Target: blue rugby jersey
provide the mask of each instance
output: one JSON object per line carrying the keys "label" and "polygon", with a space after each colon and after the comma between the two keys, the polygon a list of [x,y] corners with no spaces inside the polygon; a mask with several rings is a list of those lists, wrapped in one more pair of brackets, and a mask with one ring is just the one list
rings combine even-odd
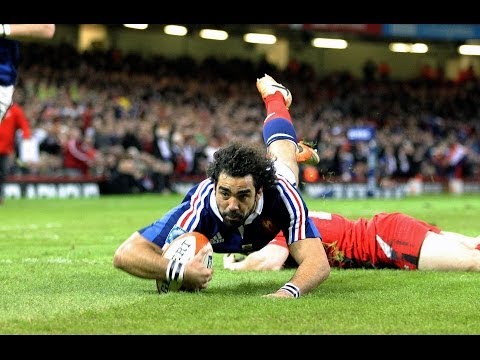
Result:
{"label": "blue rugby jersey", "polygon": [[19,41],[10,39],[5,39],[0,37],[0,86],[7,86],[14,85],[16,84],[18,68],[20,59],[19,52]]}
{"label": "blue rugby jersey", "polygon": [[256,210],[249,216],[244,225],[238,228],[228,228],[223,222],[215,200],[214,184],[211,179],[207,179],[196,185],[188,192],[181,204],[169,211],[165,216],[151,224],[139,230],[140,235],[162,247],[184,232],[197,231],[207,236],[215,253],[244,253],[261,249],[282,230],[289,244],[300,239],[320,237],[320,233],[308,217],[308,210],[298,190],[281,175],[277,174],[277,182],[275,187],[264,191],[258,202]]}

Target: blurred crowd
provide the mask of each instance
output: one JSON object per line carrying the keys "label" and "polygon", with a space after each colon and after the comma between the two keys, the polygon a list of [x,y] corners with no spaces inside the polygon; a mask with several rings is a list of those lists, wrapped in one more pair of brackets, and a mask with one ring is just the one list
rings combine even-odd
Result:
{"label": "blurred crowd", "polygon": [[254,85],[256,78],[266,73],[289,87],[293,95],[291,113],[299,138],[316,142],[321,161],[317,168],[321,181],[362,182],[367,178],[368,144],[363,142],[350,143],[345,134],[351,126],[372,126],[376,129],[377,175],[381,184],[418,177],[426,179],[480,179],[480,80],[474,75],[460,81],[419,77],[408,80],[395,80],[388,77],[356,78],[347,72],[332,73],[323,77],[317,76],[310,65],[293,62],[282,72],[264,61],[257,63],[239,59],[223,61],[211,58],[198,62],[191,58],[168,59],[160,56],[145,58],[137,54],[124,54],[118,49],[81,52],[66,44],[58,46],[31,43],[22,45],[22,63],[15,99],[23,110],[30,124],[31,138],[38,149],[38,156],[22,158],[20,152],[21,134],[17,134],[17,150],[11,163],[10,175],[33,175],[55,177],[74,177],[91,176],[100,179],[102,193],[170,192],[175,190],[172,184],[179,179],[201,179],[216,149],[235,140],[262,144],[261,133],[265,112]]}

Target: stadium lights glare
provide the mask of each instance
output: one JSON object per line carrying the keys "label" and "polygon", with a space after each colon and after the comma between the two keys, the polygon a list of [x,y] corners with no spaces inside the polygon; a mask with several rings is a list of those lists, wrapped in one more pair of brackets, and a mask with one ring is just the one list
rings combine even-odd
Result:
{"label": "stadium lights glare", "polygon": [[427,53],[428,51],[428,47],[426,44],[420,43],[415,43],[411,45],[411,52],[414,53]]}
{"label": "stadium lights glare", "polygon": [[458,53],[462,55],[470,55],[479,56],[480,54],[480,45],[462,45],[458,47]]}
{"label": "stadium lights glare", "polygon": [[129,28],[133,29],[144,30],[148,28],[148,24],[123,24],[123,26]]}
{"label": "stadium lights glare", "polygon": [[311,42],[312,46],[319,48],[341,49],[345,49],[348,45],[347,41],[346,41],[342,39],[322,38],[313,38]]}
{"label": "stadium lights glare", "polygon": [[428,47],[426,44],[420,43],[411,44],[403,43],[390,43],[389,48],[389,50],[393,52],[406,53],[424,53],[428,52]]}
{"label": "stadium lights glare", "polygon": [[243,38],[245,42],[251,43],[262,44],[275,44],[277,40],[275,36],[270,34],[250,33],[246,33],[248,34],[244,34]]}
{"label": "stadium lights glare", "polygon": [[207,29],[204,29],[200,30],[199,35],[201,38],[213,40],[226,40],[229,36],[227,32],[222,30]]}
{"label": "stadium lights glare", "polygon": [[401,43],[393,43],[389,44],[389,50],[393,52],[405,53],[410,52],[410,50],[411,46],[409,44]]}
{"label": "stadium lights glare", "polygon": [[185,36],[188,32],[187,28],[183,26],[175,25],[166,25],[164,28],[164,32],[169,35],[180,36]]}

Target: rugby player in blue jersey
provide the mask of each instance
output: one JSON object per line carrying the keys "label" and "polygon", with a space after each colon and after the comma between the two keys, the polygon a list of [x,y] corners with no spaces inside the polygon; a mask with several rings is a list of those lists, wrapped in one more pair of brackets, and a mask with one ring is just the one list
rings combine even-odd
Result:
{"label": "rugby player in blue jersey", "polygon": [[18,74],[18,68],[20,59],[19,50],[20,46],[18,38],[24,37],[45,38],[52,38],[55,32],[55,24],[0,24],[0,123],[12,103],[13,96]]}
{"label": "rugby player in blue jersey", "polygon": [[[315,151],[304,144],[297,145],[297,138],[288,109],[292,100],[290,91],[267,75],[257,80],[257,88],[265,104],[267,114],[263,127],[263,137],[268,151],[244,144],[234,143],[217,151],[207,170],[208,178],[192,188],[181,203],[155,222],[134,232],[115,252],[113,263],[115,267],[142,278],[164,280],[170,261],[162,256],[162,246],[183,233],[196,231],[207,235],[215,253],[247,253],[263,248],[281,230],[286,237],[290,253],[299,265],[292,278],[284,285],[270,290],[269,297],[295,298],[314,289],[329,276],[330,266],[317,229],[308,217],[308,210],[297,187],[299,170],[296,157],[299,152],[308,155],[302,157],[306,163],[318,163],[319,159]],[[201,260],[205,252],[201,250],[192,260],[181,266],[183,287],[188,290],[198,290],[205,289],[212,277],[212,270],[203,266]]]}

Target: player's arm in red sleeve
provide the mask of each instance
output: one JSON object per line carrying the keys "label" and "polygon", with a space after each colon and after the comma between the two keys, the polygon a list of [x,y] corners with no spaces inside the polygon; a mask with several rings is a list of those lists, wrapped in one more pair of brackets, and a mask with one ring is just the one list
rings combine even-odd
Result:
{"label": "player's arm in red sleeve", "polygon": [[289,254],[288,246],[282,232],[280,232],[276,237],[260,250],[253,252],[240,261],[235,261],[235,254],[225,254],[223,261],[223,265],[225,269],[234,270],[281,270]]}

